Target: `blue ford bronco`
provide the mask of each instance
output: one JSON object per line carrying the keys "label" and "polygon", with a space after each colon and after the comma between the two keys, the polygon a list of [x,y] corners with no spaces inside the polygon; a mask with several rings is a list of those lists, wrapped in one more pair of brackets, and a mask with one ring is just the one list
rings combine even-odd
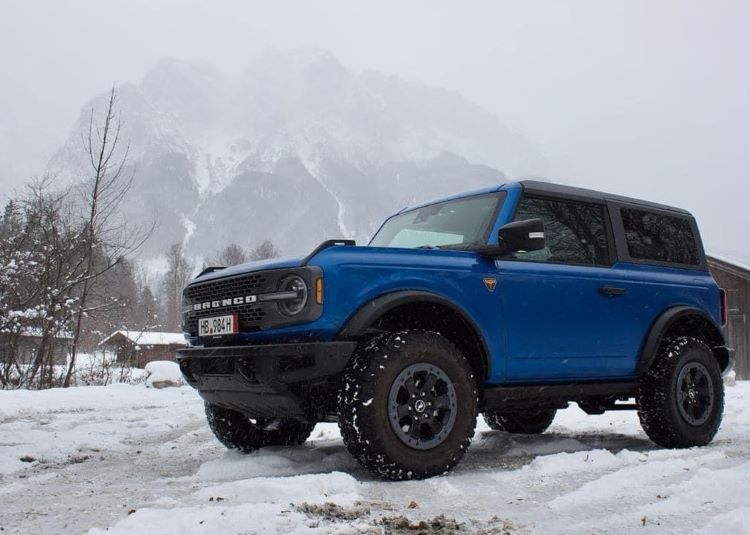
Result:
{"label": "blue ford bronco", "polygon": [[588,414],[636,409],[644,431],[657,444],[670,449],[706,445],[712,440],[721,422],[724,400],[722,374],[730,370],[734,360],[721,331],[726,319],[726,299],[709,272],[695,219],[684,210],[614,195],[537,181],[522,180],[405,209],[386,220],[366,247],[347,240],[326,241],[305,258],[256,262],[225,268],[208,268],[184,289],[182,316],[189,347],[177,352],[182,374],[204,399],[209,426],[224,446],[247,452],[266,446],[302,444],[318,421],[337,421],[346,447],[363,466],[382,477],[399,480],[424,478],[447,472],[461,460],[471,442],[479,411],[491,428],[511,433],[541,433],[552,423],[556,411],[575,401]]}

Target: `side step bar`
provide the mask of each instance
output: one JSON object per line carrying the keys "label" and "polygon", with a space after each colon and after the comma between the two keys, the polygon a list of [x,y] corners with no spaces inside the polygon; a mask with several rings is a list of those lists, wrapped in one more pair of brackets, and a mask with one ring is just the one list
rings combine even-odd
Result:
{"label": "side step bar", "polygon": [[489,408],[499,408],[517,405],[525,406],[550,404],[563,406],[568,402],[602,397],[609,398],[621,398],[635,395],[637,388],[637,382],[626,382],[590,383],[546,384],[535,384],[504,386],[492,386],[484,388],[483,397],[484,405]]}

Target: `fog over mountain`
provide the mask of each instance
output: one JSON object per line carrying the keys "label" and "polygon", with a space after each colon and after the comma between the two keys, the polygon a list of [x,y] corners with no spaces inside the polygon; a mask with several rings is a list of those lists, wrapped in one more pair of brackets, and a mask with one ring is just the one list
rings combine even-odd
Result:
{"label": "fog over mountain", "polygon": [[[249,248],[271,238],[285,254],[303,254],[325,238],[348,237],[366,241],[384,217],[408,204],[459,191],[500,183],[508,176],[544,173],[544,161],[521,135],[505,127],[501,120],[458,94],[374,71],[354,73],[326,51],[305,50],[293,52],[267,52],[249,66],[240,77],[229,78],[207,63],[165,59],[157,63],[140,83],[117,86],[118,102],[123,121],[122,139],[130,141],[129,160],[135,171],[133,188],[124,208],[128,218],[147,219],[157,214],[159,227],[140,255],[146,258],[158,256],[172,243],[183,240],[190,255],[209,256],[232,241]],[[87,165],[81,147],[81,132],[86,129],[92,108],[100,110],[105,98],[104,92],[85,105],[68,139],[49,162],[48,171],[65,183],[78,180]]]}
{"label": "fog over mountain", "polygon": [[[415,81],[460,93],[527,138],[546,163],[542,170],[482,153],[487,141],[450,151],[476,164],[487,164],[508,174],[540,173],[557,182],[633,196],[688,209],[697,217],[706,249],[750,265],[744,230],[750,225],[746,199],[750,191],[750,71],[745,66],[750,45],[750,2],[685,0],[606,2],[594,0],[522,2],[483,0],[469,4],[447,0],[381,0],[377,2],[224,0],[191,3],[183,0],[36,0],[29,2],[0,2],[0,193],[0,200],[7,200],[31,178],[41,175],[54,152],[65,144],[82,107],[113,84],[133,83],[138,100],[157,111],[166,126],[177,129],[189,146],[192,166],[199,150],[215,156],[228,154],[231,141],[262,129],[268,146],[274,144],[267,122],[247,127],[251,99],[265,87],[278,107],[260,111],[273,122],[280,115],[299,117],[300,108],[305,112],[296,125],[286,120],[276,131],[299,130],[315,111],[299,105],[283,113],[283,104],[307,86],[283,83],[290,70],[296,80],[313,54],[289,54],[275,71],[274,54],[263,55],[263,49],[294,50],[311,45],[331,52],[345,66],[343,75],[360,94],[379,93],[366,70],[400,76],[400,82],[380,75],[398,93]],[[209,61],[205,79],[190,75],[187,83],[169,87],[174,71],[153,67],[161,57]],[[214,125],[198,139],[192,139],[183,120],[201,113]],[[195,95],[213,83],[222,91],[207,93],[225,112],[215,116],[216,106]],[[410,110],[412,132],[434,131]],[[263,73],[264,79],[237,79],[243,69]],[[335,102],[345,86],[330,96],[342,114],[348,101]],[[466,132],[450,129],[447,137],[472,139]],[[449,110],[438,109],[436,122],[444,123]],[[355,108],[360,124],[367,110]],[[124,110],[124,118],[132,125],[137,120]],[[431,107],[418,96],[419,110]],[[476,139],[479,127],[467,120]],[[183,98],[196,103],[185,109]],[[370,158],[381,163],[381,153]],[[192,126],[206,127],[202,119]]]}

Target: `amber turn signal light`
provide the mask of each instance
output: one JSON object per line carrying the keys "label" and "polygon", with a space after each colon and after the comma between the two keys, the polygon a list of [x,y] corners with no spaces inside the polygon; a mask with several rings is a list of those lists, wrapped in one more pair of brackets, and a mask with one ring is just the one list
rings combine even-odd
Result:
{"label": "amber turn signal light", "polygon": [[315,293],[316,303],[322,305],[323,303],[323,280],[322,278],[318,278],[317,280],[316,278]]}

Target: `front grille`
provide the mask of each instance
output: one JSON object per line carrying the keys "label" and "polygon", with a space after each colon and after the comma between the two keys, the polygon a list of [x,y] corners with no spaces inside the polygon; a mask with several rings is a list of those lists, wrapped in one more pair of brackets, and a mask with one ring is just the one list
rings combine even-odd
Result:
{"label": "front grille", "polygon": [[267,283],[267,277],[261,274],[253,274],[225,279],[220,279],[201,284],[191,285],[185,289],[184,296],[188,299],[190,303],[200,303],[233,296],[253,295],[267,290],[265,287]]}
{"label": "front grille", "polygon": [[[183,305],[187,308],[196,303],[203,303],[228,298],[253,295],[274,291],[273,282],[263,274],[249,274],[223,279],[215,280],[188,286],[183,293]],[[198,322],[200,318],[238,313],[241,330],[245,332],[258,330],[262,324],[267,314],[267,308],[273,304],[254,303],[250,304],[244,303],[213,309],[208,309],[199,311],[187,310],[184,316],[184,328],[191,336],[196,336],[198,332]]]}
{"label": "front grille", "polygon": [[[277,302],[261,300],[263,295],[278,291],[282,280],[292,274],[302,276],[309,288],[314,288],[314,282],[317,277],[322,277],[322,271],[319,267],[307,266],[298,268],[270,270],[194,283],[185,288],[183,292],[183,329],[192,337],[198,336],[198,323],[201,318],[238,314],[240,332],[250,332],[312,321],[320,317],[322,306],[309,299],[305,309],[295,316],[291,317],[282,312]],[[243,298],[254,295],[259,298],[256,302],[226,305],[197,310],[192,307],[196,304],[200,304],[228,299]]]}

